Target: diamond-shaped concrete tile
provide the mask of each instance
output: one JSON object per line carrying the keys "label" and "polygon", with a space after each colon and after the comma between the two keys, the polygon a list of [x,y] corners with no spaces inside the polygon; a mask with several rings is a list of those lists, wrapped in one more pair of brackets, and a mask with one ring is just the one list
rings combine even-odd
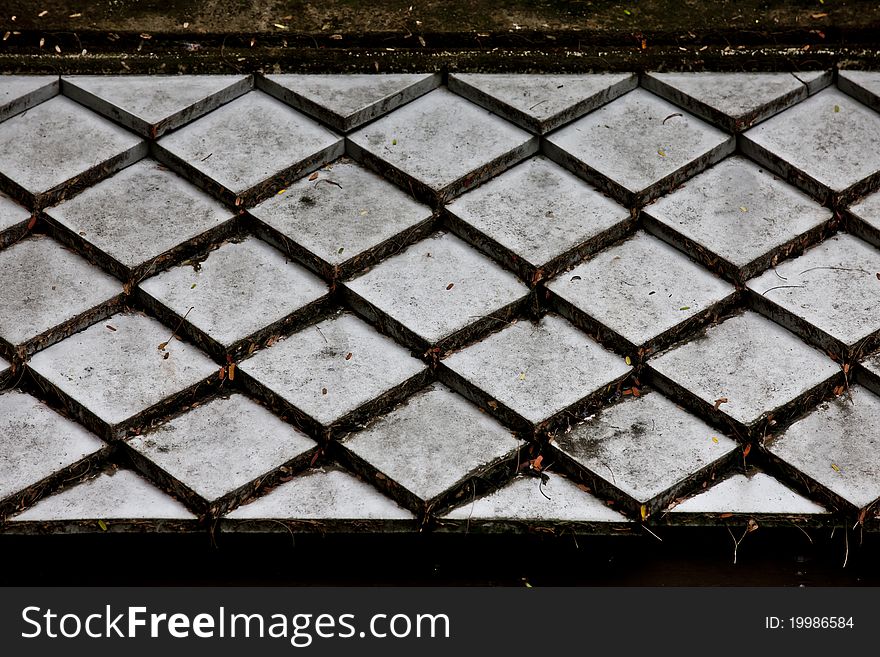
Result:
{"label": "diamond-shaped concrete tile", "polygon": [[341,155],[343,150],[343,139],[311,119],[272,97],[259,91],[252,91],[173,133],[157,141],[157,157],[213,194],[237,205],[249,205],[263,199],[284,184]]}
{"label": "diamond-shaped concrete tile", "polygon": [[840,89],[875,110],[880,111],[880,71],[850,71],[840,70],[838,74],[838,80],[837,84]]}
{"label": "diamond-shaped concrete tile", "polygon": [[61,78],[66,95],[148,138],[156,138],[215,109],[221,105],[247,92],[252,86],[251,76],[233,75],[174,76],[170,75],[127,75],[123,76],[73,76]]}
{"label": "diamond-shaped concrete tile", "polygon": [[789,488],[774,478],[762,472],[753,472],[749,474],[736,474],[685,500],[671,509],[671,514],[682,515],[697,514],[726,515],[730,514],[756,516],[769,515],[792,516],[808,516],[828,513],[825,508]]}
{"label": "diamond-shaped concrete tile", "polygon": [[880,398],[856,384],[848,389],[848,393],[822,403],[810,414],[793,424],[769,446],[769,452],[858,509],[868,506],[880,497],[880,481],[876,475],[880,466]]}
{"label": "diamond-shaped concrete tile", "polygon": [[27,230],[27,226],[31,217],[31,213],[4,194],[0,193],[0,249],[1,249],[21,238]]}
{"label": "diamond-shaped concrete tile", "polygon": [[145,295],[148,306],[169,325],[176,326],[185,317],[183,326],[194,329],[185,333],[197,344],[215,355],[238,352],[272,333],[283,333],[287,327],[318,312],[330,296],[328,286],[321,279],[302,267],[287,260],[281,253],[258,239],[251,237],[239,243],[226,243],[195,265],[185,264],[171,269],[141,283],[140,288]]}
{"label": "diamond-shaped concrete tile", "polygon": [[432,211],[403,191],[347,158],[342,158],[319,171],[316,179],[304,178],[250,210],[251,214],[259,220],[256,229],[263,237],[328,279],[344,278],[367,266],[371,265],[425,234],[431,225]]}
{"label": "diamond-shaped concrete tile", "polygon": [[193,492],[199,498],[194,506],[203,507],[216,514],[229,506],[253,494],[259,487],[269,485],[278,478],[282,466],[307,467],[309,455],[317,448],[313,441],[257,403],[238,393],[226,398],[216,398],[173,419],[148,432],[130,439],[126,443],[141,456],[135,463],[151,474],[159,468],[160,472],[153,477],[166,483],[169,489],[178,490],[178,481],[183,485],[179,493],[191,499]]}
{"label": "diamond-shaped concrete tile", "polygon": [[9,498],[14,497],[13,504],[27,501],[39,495],[40,484],[50,477],[56,483],[72,476],[71,471],[75,465],[103,450],[106,446],[102,441],[79,425],[64,417],[33,397],[17,390],[11,390],[0,394],[0,499],[5,501],[0,507],[10,511]]}
{"label": "diamond-shaped concrete tile", "polygon": [[514,269],[527,281],[545,278],[621,237],[631,224],[629,211],[596,191],[583,181],[544,157],[538,156],[516,166],[456,200],[447,206],[455,230],[477,246]]}
{"label": "diamond-shaped concrete tile", "polygon": [[763,420],[772,415],[773,421],[782,424],[794,413],[826,393],[841,372],[839,366],[825,354],[807,345],[787,330],[753,312],[746,311],[709,328],[702,336],[673,348],[649,361],[655,383],[676,399],[687,398],[702,411],[718,420],[733,419],[733,428],[754,435],[760,434]]}
{"label": "diamond-shaped concrete tile", "polygon": [[5,75],[0,77],[0,121],[3,121],[47,100],[58,94],[60,85],[58,76]]}
{"label": "diamond-shaped concrete tile", "polygon": [[755,301],[763,312],[790,329],[824,348],[837,352],[843,351],[862,352],[878,342],[880,325],[880,250],[850,235],[840,234],[808,250],[801,256],[778,265],[775,269],[749,281],[748,288],[754,293]]}
{"label": "diamond-shaped concrete tile", "polygon": [[259,87],[294,107],[315,117],[339,131],[347,132],[391,111],[404,104],[434,89],[441,83],[440,73],[429,74],[349,74],[345,75],[285,74],[269,75],[257,80]]}
{"label": "diamond-shaped concrete tile", "polygon": [[848,224],[848,228],[850,232],[858,235],[880,249],[880,190],[868,196],[849,208],[849,213],[856,219]]}
{"label": "diamond-shaped concrete tile", "polygon": [[144,421],[165,403],[193,392],[194,388],[208,378],[216,379],[216,365],[192,345],[170,338],[172,330],[153,319],[139,314],[128,313],[115,315],[37,354],[30,362],[30,369],[39,378],[55,387],[62,395],[73,402],[73,409],[86,424],[105,438],[112,439],[120,436],[139,420]]}
{"label": "diamond-shaped concrete tile", "polygon": [[423,385],[427,371],[424,365],[396,343],[350,313],[343,313],[302,330],[255,354],[240,364],[240,370],[256,384],[260,393],[274,401],[276,397],[288,407],[298,422],[313,432],[322,432],[342,422],[354,422],[359,415],[368,415],[373,405],[390,403]]}
{"label": "diamond-shaped concrete tile", "polygon": [[645,207],[642,213],[649,229],[712,268],[740,282],[760,273],[776,259],[783,259],[793,252],[818,239],[833,216],[831,210],[824,208],[804,194],[742,157],[734,156],[727,159],[689,181],[683,187]]}
{"label": "diamond-shaped concrete tile", "polygon": [[880,114],[859,103],[837,89],[827,89],[744,133],[740,145],[744,153],[775,171],[817,198],[844,202],[861,195],[870,190],[880,179]]}
{"label": "diamond-shaped concrete tile", "polygon": [[875,394],[880,395],[880,351],[864,360],[861,364],[861,368],[858,372],[858,380],[866,387],[873,391]]}
{"label": "diamond-shaped concrete tile", "polygon": [[588,526],[594,531],[602,529],[602,525],[618,526],[631,521],[563,476],[551,475],[546,484],[539,479],[520,475],[500,489],[473,501],[467,501],[442,517],[441,522],[444,528],[455,528],[470,531],[508,531],[518,525],[533,529],[537,526],[564,526],[568,528]]}
{"label": "diamond-shaped concrete tile", "polygon": [[5,182],[11,194],[28,203],[39,207],[56,202],[70,192],[76,191],[143,157],[147,151],[146,142],[64,97],[55,97],[22,114],[0,123],[0,181]]}
{"label": "diamond-shaped concrete tile", "polygon": [[89,252],[107,268],[123,280],[139,280],[214,240],[220,239],[234,228],[233,213],[203,192],[153,160],[142,160],[70,200],[45,210],[50,222],[58,226],[57,235],[80,250]]}
{"label": "diamond-shaped concrete tile", "polygon": [[395,531],[416,529],[415,516],[368,484],[338,468],[330,468],[309,471],[276,488],[267,494],[229,513],[220,523],[223,531],[287,531],[288,526],[303,531]]}
{"label": "diamond-shaped concrete tile", "polygon": [[343,445],[354,456],[355,468],[388,487],[412,509],[423,512],[435,506],[439,507],[465,495],[472,496],[478,484],[471,481],[476,475],[491,480],[494,470],[515,470],[515,453],[523,444],[498,422],[464,399],[441,384],[435,383],[406,400],[403,404],[361,431],[345,439]]}
{"label": "diamond-shaped concrete tile", "polygon": [[537,151],[539,139],[483,109],[444,89],[438,89],[422,97],[350,135],[347,145],[353,155],[397,182],[405,189],[412,187],[415,192],[429,199],[446,200],[466,191]]}
{"label": "diamond-shaped concrete tile", "polygon": [[588,402],[616,387],[631,371],[622,358],[608,351],[559,316],[547,315],[537,324],[521,320],[442,360],[444,369],[454,373],[449,382],[484,407],[488,405],[506,421],[523,428],[533,428],[556,419],[564,423],[573,420]]}
{"label": "diamond-shaped concrete tile", "polygon": [[467,98],[533,132],[543,134],[581,116],[633,89],[638,84],[637,75],[630,73],[614,74],[539,75],[519,74],[450,74],[449,79],[449,89]]}
{"label": "diamond-shaped concrete tile", "polygon": [[554,302],[561,313],[589,332],[601,335],[628,352],[659,349],[686,334],[715,315],[733,302],[735,291],[733,286],[694,263],[689,258],[658,239],[641,231],[619,245],[606,249],[572,270],[561,274],[547,285],[555,297]]}
{"label": "diamond-shaped concrete tile", "polygon": [[86,326],[109,315],[121,302],[122,287],[117,281],[48,237],[41,236],[20,241],[0,253],[0,345],[9,355],[18,350],[28,354],[49,345]]}
{"label": "diamond-shaped concrete tile", "polygon": [[345,283],[350,299],[358,310],[373,320],[387,325],[388,330],[413,348],[421,349],[433,344],[449,349],[486,330],[497,327],[508,319],[527,296],[528,290],[516,277],[456,237],[449,234],[437,234],[409,247],[401,253],[381,263],[366,273]]}
{"label": "diamond-shaped concrete tile", "polygon": [[5,530],[15,532],[28,532],[30,527],[50,529],[54,532],[97,533],[120,531],[179,531],[196,529],[196,518],[183,504],[156,488],[140,476],[129,470],[118,470],[112,473],[102,473],[97,477],[44,499],[31,508],[9,519]]}
{"label": "diamond-shaped concrete tile", "polygon": [[675,187],[687,178],[720,160],[734,150],[735,139],[647,91],[637,89],[547,136],[544,146],[547,155],[628,205],[636,205],[647,201]]}
{"label": "diamond-shaped concrete tile", "polygon": [[650,392],[638,398],[631,397],[599,412],[556,438],[556,447],[588,471],[587,476],[600,496],[614,495],[615,489],[624,493],[628,507],[637,515],[645,516],[665,507],[668,502],[686,488],[709,478],[714,471],[725,466],[737,450],[736,443],[657,392]]}
{"label": "diamond-shaped concrete tile", "polygon": [[806,98],[808,94],[808,86],[792,73],[735,73],[713,72],[687,72],[683,73],[648,73],[644,79],[644,86],[659,95],[724,129],[733,132],[742,131]]}

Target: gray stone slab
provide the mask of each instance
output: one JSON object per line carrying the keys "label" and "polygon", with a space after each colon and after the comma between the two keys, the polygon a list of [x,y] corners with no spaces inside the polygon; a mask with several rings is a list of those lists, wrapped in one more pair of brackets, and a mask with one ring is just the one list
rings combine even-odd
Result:
{"label": "gray stone slab", "polygon": [[758,274],[776,259],[784,259],[789,253],[803,247],[804,242],[818,239],[824,226],[833,218],[831,210],[824,208],[800,191],[744,158],[733,155],[689,181],[681,188],[645,207],[643,213],[649,229],[712,268],[740,282]]}
{"label": "gray stone slab", "polygon": [[236,350],[238,344],[258,339],[254,335],[282,330],[296,315],[316,306],[328,298],[329,288],[322,280],[304,268],[290,261],[281,253],[258,239],[251,237],[241,242],[226,243],[198,263],[175,267],[141,283],[139,288],[151,298],[150,307],[160,304],[194,327],[200,338],[197,342],[209,346],[214,353]]}
{"label": "gray stone slab", "polygon": [[258,91],[252,91],[171,134],[165,136],[157,142],[157,157],[207,189],[211,193],[237,205],[249,205],[265,198],[285,184],[341,155],[344,147],[342,138],[301,113],[297,112],[271,96]]}
{"label": "gray stone slab", "polygon": [[44,235],[23,240],[0,252],[0,343],[10,350],[23,349],[26,354],[44,347],[112,313],[121,299],[122,287],[118,282],[77,255]]}
{"label": "gray stone slab", "polygon": [[251,75],[136,75],[104,76],[64,76],[62,80],[64,94],[146,137],[154,139],[211,111],[250,90],[252,86]]}
{"label": "gray stone slab", "polygon": [[33,397],[17,390],[11,390],[0,394],[0,499],[5,499],[79,462],[105,447],[105,443],[79,425],[64,417]]}
{"label": "gray stone slab", "polygon": [[858,350],[862,344],[880,331],[880,250],[849,234],[839,234],[808,250],[801,256],[777,265],[776,269],[749,281],[748,288],[759,297],[761,309],[794,331],[826,348],[835,343],[846,348]]}
{"label": "gray stone slab", "polygon": [[630,73],[548,75],[544,74],[468,74],[457,73],[449,75],[449,89],[532,132],[544,134],[599,107],[636,87],[638,80],[636,74]]}
{"label": "gray stone slab", "polygon": [[265,479],[274,471],[315,448],[316,443],[260,405],[240,394],[234,394],[227,398],[216,398],[176,417],[148,432],[127,440],[129,446],[213,506],[222,498],[233,496],[246,487],[249,494],[255,489],[254,480]]}
{"label": "gray stone slab", "polygon": [[837,84],[838,88],[868,106],[875,110],[880,111],[880,71],[855,71],[839,70]]}
{"label": "gray stone slab", "polygon": [[181,521],[191,527],[197,519],[183,504],[159,490],[143,478],[129,470],[119,470],[112,474],[103,473],[97,477],[44,499],[31,508],[9,519],[7,529],[17,530],[17,525],[38,523],[42,525],[49,524],[56,531],[66,526],[70,531],[88,531],[98,533],[117,530],[126,531],[137,525],[144,530],[156,531],[166,527],[173,530],[179,529]]}
{"label": "gray stone slab", "polygon": [[90,252],[119,278],[137,280],[173,262],[192,250],[224,235],[232,229],[233,213],[203,192],[152,160],[142,160],[67,201],[46,210],[46,215],[62,229],[57,235],[81,250]]}
{"label": "gray stone slab", "polygon": [[861,364],[864,372],[860,372],[859,378],[862,383],[876,394],[880,395],[880,351],[864,360]]}
{"label": "gray stone slab", "polygon": [[27,112],[0,123],[0,178],[6,178],[10,187],[8,191],[23,200],[39,206],[56,202],[69,192],[80,189],[143,157],[147,151],[146,142],[68,99],[59,96],[38,105]]}
{"label": "gray stone slab", "polygon": [[587,330],[614,333],[620,346],[629,351],[658,349],[678,337],[682,331],[706,320],[723,305],[730,303],[735,292],[734,287],[701,267],[667,244],[643,232],[639,232],[619,245],[606,249],[575,268],[556,277],[546,286],[560,301],[559,310]]}
{"label": "gray stone slab", "polygon": [[286,531],[287,524],[300,525],[303,530],[311,529],[323,532],[335,528],[345,531],[403,528],[414,529],[415,516],[373,487],[339,468],[311,470],[274,489],[267,494],[230,512],[220,523],[223,531]]}
{"label": "gray stone slab", "polygon": [[806,98],[808,94],[808,86],[793,74],[784,72],[756,73],[694,72],[672,73],[654,73],[644,75],[643,86],[655,93],[720,127],[731,132],[740,132]]}
{"label": "gray stone slab", "polygon": [[367,404],[387,395],[425,374],[426,366],[393,341],[350,313],[343,313],[298,332],[255,354],[241,363],[240,369],[264,388],[323,427],[329,427]]}
{"label": "gray stone slab", "polygon": [[430,208],[414,200],[405,192],[347,158],[342,158],[320,170],[316,179],[307,176],[253,208],[249,212],[262,224],[256,228],[266,239],[327,278],[344,278],[396,251],[424,233],[432,216]]}
{"label": "gray stone slab", "polygon": [[447,200],[471,188],[537,151],[539,139],[445,89],[438,89],[416,100],[350,135],[346,146],[353,156],[396,181],[406,190],[411,185],[416,193],[430,199]]}
{"label": "gray stone slab", "polygon": [[[827,383],[840,371],[840,367],[825,354],[807,345],[787,330],[753,312],[748,311],[709,328],[703,336],[675,347],[649,361],[650,369],[701,401],[705,408],[712,410],[718,402],[716,413],[731,418],[746,428],[756,424],[767,414],[772,414],[782,423],[782,409]],[[670,386],[659,380],[658,385]]]}
{"label": "gray stone slab", "polygon": [[827,509],[792,490],[774,478],[762,472],[754,472],[749,475],[743,474],[736,474],[723,480],[709,488],[679,503],[670,510],[672,514],[745,514],[754,516],[767,515],[805,515],[828,514]]}
{"label": "gray stone slab", "polygon": [[52,75],[3,75],[0,79],[0,122],[23,112],[41,103],[58,94],[60,86],[58,76]]}
{"label": "gray stone slab", "polygon": [[637,89],[549,135],[543,145],[544,152],[550,157],[601,188],[628,205],[641,204],[675,187],[687,178],[720,160],[734,150],[735,139],[645,90]]}
{"label": "gray stone slab", "polygon": [[526,424],[537,425],[547,422],[562,413],[569,422],[581,403],[622,381],[632,371],[622,358],[607,350],[559,316],[550,314],[543,317],[537,324],[521,320],[443,359],[443,365],[462,379],[473,389],[470,393],[482,407],[490,401],[502,404],[521,418]]}
{"label": "gray stone slab", "polygon": [[876,475],[880,466],[880,398],[858,385],[849,387],[848,393],[822,403],[811,413],[791,426],[767,447],[771,453],[857,508],[861,510],[880,498],[880,481]]}
{"label": "gray stone slab", "polygon": [[421,73],[417,74],[342,74],[330,75],[308,74],[276,74],[257,78],[259,87],[299,110],[307,113],[342,132],[348,132],[409,102],[436,88],[441,82],[440,73]]}
{"label": "gray stone slab", "polygon": [[818,70],[814,71],[799,71],[792,74],[807,86],[808,94],[812,95],[831,85],[834,79],[834,71],[830,70]]}
{"label": "gray stone slab", "polygon": [[646,505],[643,516],[662,508],[686,486],[701,479],[706,479],[737,450],[737,443],[681,408],[658,392],[650,392],[639,397],[630,397],[597,413],[556,438],[556,447],[590,472],[593,480],[600,478],[604,483],[594,486],[598,491],[616,487],[639,505]]}
{"label": "gray stone slab", "polygon": [[838,90],[831,88],[823,91],[744,133],[739,146],[745,154],[775,171],[817,198],[835,201],[848,201],[869,191],[880,177],[880,115]]}
{"label": "gray stone slab", "polygon": [[520,475],[500,489],[482,497],[463,504],[444,515],[443,520],[471,521],[476,524],[488,521],[502,522],[509,521],[584,523],[630,523],[627,518],[592,495],[584,491],[567,478],[551,474],[546,484],[539,479]]}
{"label": "gray stone slab", "polygon": [[629,211],[598,192],[583,181],[544,157],[537,156],[518,165],[452,202],[446,207],[454,220],[453,226],[456,231],[512,268],[528,281],[551,276],[558,269],[574,263],[586,254],[596,251],[618,238],[631,224]]}
{"label": "gray stone slab", "polygon": [[849,208],[849,213],[857,219],[849,223],[848,230],[876,246],[880,249],[880,192],[875,192]]}
{"label": "gray stone slab", "polygon": [[0,248],[3,248],[19,239],[27,230],[27,225],[32,215],[29,211],[2,193],[0,193]]}
{"label": "gray stone slab", "polygon": [[386,316],[394,322],[401,338],[415,348],[445,342],[452,342],[470,327],[497,326],[499,321],[506,321],[510,308],[527,297],[528,290],[516,277],[453,235],[439,233],[409,247],[401,253],[381,263],[366,273],[345,283],[345,288],[357,296],[356,305],[363,306],[359,299],[371,305],[366,314]]}
{"label": "gray stone slab", "polygon": [[503,426],[472,404],[439,383],[435,383],[406,400],[404,404],[374,422],[363,431],[353,434],[343,442],[345,448],[376,470],[376,478],[393,481],[416,499],[409,503],[429,506],[442,496],[466,485],[469,479],[485,471],[524,445]]}
{"label": "gray stone slab", "polygon": [[[100,435],[109,438],[117,437],[142,414],[184,391],[188,391],[209,377],[216,377],[216,365],[193,346],[170,337],[173,330],[146,316],[133,313],[115,315],[35,355],[30,362],[30,369],[75,403],[77,409]],[[163,351],[158,347],[167,342]]]}

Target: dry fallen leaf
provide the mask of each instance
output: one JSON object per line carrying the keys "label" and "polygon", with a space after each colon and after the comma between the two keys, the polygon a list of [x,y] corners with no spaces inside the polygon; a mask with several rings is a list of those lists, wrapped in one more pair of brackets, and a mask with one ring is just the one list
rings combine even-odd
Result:
{"label": "dry fallen leaf", "polygon": [[714,403],[714,409],[717,410],[719,409],[720,405],[728,402],[728,399],[725,397],[721,397],[717,399],[716,399]]}
{"label": "dry fallen leaf", "polygon": [[314,181],[315,180],[319,177],[319,173],[317,171],[315,172],[309,176],[308,180],[310,181]]}

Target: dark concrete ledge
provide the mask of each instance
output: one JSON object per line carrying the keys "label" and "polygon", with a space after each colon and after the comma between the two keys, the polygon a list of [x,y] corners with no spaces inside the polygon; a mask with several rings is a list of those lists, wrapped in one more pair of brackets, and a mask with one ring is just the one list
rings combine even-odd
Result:
{"label": "dark concrete ledge", "polygon": [[283,71],[309,72],[449,70],[536,71],[640,70],[800,70],[826,67],[869,68],[880,66],[880,4],[873,0],[796,0],[788,2],[777,0],[633,0],[629,3],[604,0],[423,0],[389,0],[378,5],[360,0],[326,0],[317,4],[280,0],[256,3],[215,0],[104,0],[86,3],[80,0],[7,0],[0,21],[0,70],[7,72],[58,72],[73,73]]}

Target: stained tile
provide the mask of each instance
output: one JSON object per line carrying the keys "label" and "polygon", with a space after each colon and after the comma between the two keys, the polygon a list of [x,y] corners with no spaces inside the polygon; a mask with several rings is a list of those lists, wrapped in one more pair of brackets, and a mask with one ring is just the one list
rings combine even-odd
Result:
{"label": "stained tile", "polygon": [[41,103],[58,94],[59,88],[59,76],[49,75],[5,75],[0,78],[0,122],[23,112]]}

